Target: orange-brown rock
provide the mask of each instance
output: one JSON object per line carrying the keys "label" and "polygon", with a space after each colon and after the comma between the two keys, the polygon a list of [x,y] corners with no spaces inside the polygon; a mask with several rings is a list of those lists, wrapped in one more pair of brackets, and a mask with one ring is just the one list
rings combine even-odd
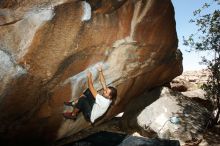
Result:
{"label": "orange-brown rock", "polygon": [[97,122],[98,123],[111,118],[124,110],[125,106],[133,99],[145,90],[170,82],[173,78],[181,74],[182,70],[182,61],[181,52],[177,50],[177,39],[174,16],[174,10],[170,0],[111,0],[107,1],[101,0],[90,0],[86,1],[72,0],[6,0],[0,2],[0,77],[1,81],[0,88],[0,141],[22,143],[28,140],[33,143],[52,142],[73,134],[90,126],[84,119],[83,116],[79,116],[76,122],[64,119],[61,113],[68,109],[62,105],[64,101],[77,97],[86,87],[86,72],[89,68],[93,74],[95,81],[95,88],[100,89],[101,87],[96,79],[97,77],[96,65],[102,63],[104,68],[107,84],[117,86],[119,94],[116,103],[110,109],[101,121]]}

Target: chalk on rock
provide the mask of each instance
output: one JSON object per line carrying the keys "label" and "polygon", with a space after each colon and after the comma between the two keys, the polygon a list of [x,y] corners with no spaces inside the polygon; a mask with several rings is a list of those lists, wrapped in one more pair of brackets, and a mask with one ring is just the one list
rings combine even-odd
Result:
{"label": "chalk on rock", "polygon": [[85,1],[82,2],[83,8],[83,15],[81,19],[83,21],[87,21],[91,19],[91,8],[90,4]]}

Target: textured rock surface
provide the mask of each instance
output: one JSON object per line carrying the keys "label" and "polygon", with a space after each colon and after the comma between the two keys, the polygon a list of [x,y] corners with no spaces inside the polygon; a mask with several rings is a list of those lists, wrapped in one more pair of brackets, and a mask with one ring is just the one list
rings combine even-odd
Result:
{"label": "textured rock surface", "polygon": [[175,140],[169,140],[153,139],[149,139],[142,137],[128,136],[130,137],[128,137],[120,144],[117,146],[180,146],[180,145],[179,141]]}
{"label": "textured rock surface", "polygon": [[[86,74],[86,70],[90,69],[96,78],[97,74],[95,67],[99,62],[103,63],[105,75],[108,83],[117,86],[119,94],[116,104],[112,107],[105,116],[104,120],[107,120],[123,110],[130,100],[141,93],[145,90],[168,82],[178,75],[182,73],[181,54],[177,49],[177,37],[176,33],[173,7],[170,0],[142,0],[138,1],[128,0],[117,1],[91,0],[87,2],[75,0],[5,0],[0,2],[0,77],[1,81],[0,90],[0,133],[1,141],[5,141],[22,142],[28,139],[34,143],[49,142],[68,136],[90,126],[80,117],[75,123],[69,120],[64,120],[61,114],[64,110],[63,101],[76,97],[85,88]],[[99,89],[100,85],[95,81],[95,86]]]}
{"label": "textured rock surface", "polygon": [[[211,116],[211,112],[206,109],[206,108],[202,106],[192,99],[182,95],[181,93],[175,92],[167,88],[158,88],[142,96],[140,96],[136,103],[141,105],[140,107],[129,104],[123,116],[124,129],[139,129],[143,135],[150,137],[153,135],[148,133],[156,132],[160,138],[173,139],[177,139],[183,142],[189,140],[196,137],[200,137],[203,133],[206,127],[207,122]],[[143,103],[144,99],[143,97],[151,99],[159,98],[155,101],[150,101]],[[136,115],[137,119],[130,120],[132,115]],[[138,111],[137,113],[132,113],[131,109]],[[144,108],[144,104],[146,105]]]}
{"label": "textured rock surface", "polygon": [[203,70],[190,71],[186,71],[182,74],[174,79],[172,80],[171,85],[171,89],[175,91],[183,92],[188,91],[192,91],[197,89],[201,87],[201,85],[202,85],[207,82],[209,75],[210,75],[210,71],[207,69],[201,69]]}

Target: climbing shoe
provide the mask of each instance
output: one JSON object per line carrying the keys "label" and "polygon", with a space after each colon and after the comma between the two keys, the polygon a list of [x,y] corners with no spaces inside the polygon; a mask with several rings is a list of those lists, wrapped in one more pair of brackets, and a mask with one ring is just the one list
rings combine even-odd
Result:
{"label": "climbing shoe", "polygon": [[68,106],[73,106],[74,105],[74,101],[64,101],[64,104]]}
{"label": "climbing shoe", "polygon": [[76,115],[72,115],[72,112],[67,112],[63,113],[63,116],[67,119],[69,119],[76,120],[77,116]]}
{"label": "climbing shoe", "polygon": [[66,101],[62,102],[66,105],[71,106],[73,106],[72,102],[68,101]]}

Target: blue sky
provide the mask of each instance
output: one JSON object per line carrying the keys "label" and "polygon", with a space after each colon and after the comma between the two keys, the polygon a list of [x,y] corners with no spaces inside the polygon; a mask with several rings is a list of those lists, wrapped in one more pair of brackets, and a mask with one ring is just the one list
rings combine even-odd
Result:
{"label": "blue sky", "polygon": [[[202,7],[204,3],[210,3],[213,1],[211,0],[172,0],[172,2],[174,6],[175,11],[176,27],[177,32],[179,41],[179,46],[178,48],[182,51],[183,55],[183,63],[184,71],[191,70],[196,70],[201,69],[206,67],[199,64],[199,63],[201,60],[201,56],[208,56],[208,54],[204,52],[205,53],[197,52],[193,52],[187,53],[189,52],[185,51],[191,49],[183,45],[183,36],[187,37],[188,36],[192,33],[196,32],[197,28],[194,23],[189,23],[189,20],[193,18],[193,11],[195,11],[197,9]],[[213,10],[218,8],[219,10],[219,5],[212,5],[207,12],[213,11]]]}

